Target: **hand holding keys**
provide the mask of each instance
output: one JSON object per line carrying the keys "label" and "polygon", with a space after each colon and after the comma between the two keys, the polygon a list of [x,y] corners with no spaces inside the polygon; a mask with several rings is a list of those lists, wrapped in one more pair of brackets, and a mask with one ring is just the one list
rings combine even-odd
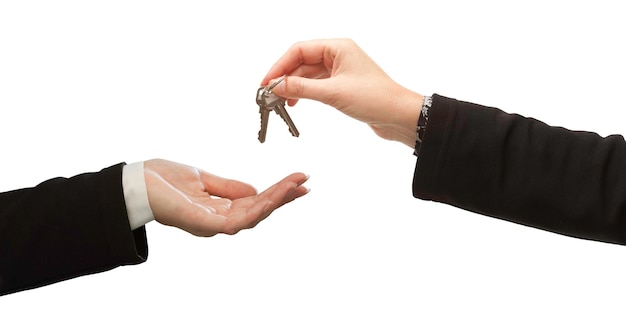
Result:
{"label": "hand holding keys", "polygon": [[286,123],[292,136],[298,137],[299,133],[285,108],[285,100],[277,95],[272,93],[272,89],[280,83],[285,77],[285,75],[269,86],[260,87],[257,91],[256,102],[259,106],[259,111],[261,118],[261,127],[257,137],[262,144],[266,137],[269,114],[272,110],[279,115]]}

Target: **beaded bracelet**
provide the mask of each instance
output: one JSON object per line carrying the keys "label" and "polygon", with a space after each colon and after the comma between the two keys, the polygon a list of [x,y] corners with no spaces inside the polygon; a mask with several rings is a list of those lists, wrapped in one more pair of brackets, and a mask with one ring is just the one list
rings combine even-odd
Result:
{"label": "beaded bracelet", "polygon": [[426,128],[428,122],[430,109],[432,105],[432,96],[424,96],[420,116],[418,120],[417,127],[416,144],[414,154],[416,156],[418,156],[421,145]]}

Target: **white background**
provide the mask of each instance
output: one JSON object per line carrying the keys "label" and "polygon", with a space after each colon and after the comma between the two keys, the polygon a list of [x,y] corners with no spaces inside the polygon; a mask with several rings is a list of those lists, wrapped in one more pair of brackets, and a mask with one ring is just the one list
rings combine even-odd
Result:
{"label": "white background", "polygon": [[367,127],[322,104],[304,100],[289,111],[302,136],[293,139],[277,116],[271,115],[266,144],[256,141],[260,117],[253,97],[268,68],[295,42],[306,39],[351,37],[396,81],[423,94],[435,93],[496,107],[572,129],[589,130],[605,135],[625,132],[623,94],[626,72],[623,32],[626,28],[623,6],[611,1],[526,1],[516,6],[503,1],[412,1],[341,2],[317,1],[306,4],[293,1],[5,1],[0,3],[0,191],[31,186],[49,178],[97,170],[122,161],[131,162],[158,157],[198,166],[216,174],[249,182],[262,190],[289,173],[299,171],[311,174],[309,195],[278,210],[253,230],[205,239],[153,222],[147,226],[150,254],[148,262],[80,278],[0,298],[0,328],[127,329],[135,326],[144,329],[520,329],[623,328],[626,267],[626,247],[570,238],[468,213],[445,205],[413,199],[411,189],[415,159],[412,150],[398,143],[381,140]]}

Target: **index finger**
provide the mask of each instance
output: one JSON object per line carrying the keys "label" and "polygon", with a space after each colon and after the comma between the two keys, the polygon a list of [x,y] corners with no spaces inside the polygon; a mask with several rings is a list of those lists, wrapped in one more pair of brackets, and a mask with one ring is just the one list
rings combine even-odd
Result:
{"label": "index finger", "polygon": [[288,49],[288,50],[270,69],[260,84],[264,86],[268,84],[270,80],[284,75],[288,75],[302,65],[310,65],[323,64],[328,67],[332,66],[332,58],[334,58],[333,49],[331,46],[333,41],[331,40],[311,40],[296,43]]}
{"label": "index finger", "polygon": [[305,195],[309,191],[301,185],[308,180],[308,176],[302,173],[293,173],[264,191],[258,195],[249,197],[245,200],[234,201],[231,210],[238,209],[243,212],[231,212],[226,223],[223,232],[231,234],[236,233],[240,230],[252,228],[270,215],[273,211],[287,203]]}

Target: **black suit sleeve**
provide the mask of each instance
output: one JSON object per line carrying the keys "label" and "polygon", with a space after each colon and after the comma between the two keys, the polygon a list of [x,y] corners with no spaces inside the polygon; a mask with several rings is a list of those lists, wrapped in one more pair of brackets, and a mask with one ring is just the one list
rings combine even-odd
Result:
{"label": "black suit sleeve", "polygon": [[95,173],[86,173],[70,178],[57,178],[46,181],[35,187],[0,193],[0,295],[41,286],[83,275],[105,271],[123,265],[136,264],[145,261],[147,257],[147,240],[144,226],[131,232],[126,211],[121,180],[123,164],[119,164]]}
{"label": "black suit sleeve", "polygon": [[500,110],[435,95],[414,175],[413,193],[416,198],[441,202],[471,211],[570,236],[626,245],[626,144],[623,137],[618,135],[603,137],[591,132],[572,131],[559,127],[553,127],[534,119],[506,113]]}

